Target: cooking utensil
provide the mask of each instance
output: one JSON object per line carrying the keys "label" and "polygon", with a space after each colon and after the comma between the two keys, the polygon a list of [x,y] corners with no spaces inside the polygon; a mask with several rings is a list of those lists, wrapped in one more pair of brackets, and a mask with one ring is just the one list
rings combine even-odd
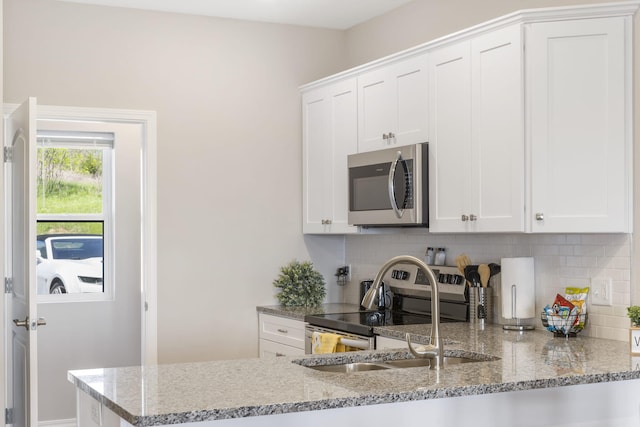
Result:
{"label": "cooking utensil", "polygon": [[[467,267],[471,262],[470,263],[470,258],[465,254],[461,254],[455,258],[455,261],[458,269],[462,275],[466,277],[466,272],[465,267]],[[470,285],[470,282],[467,281],[467,284]]]}
{"label": "cooking utensil", "polygon": [[472,287],[480,287],[480,284],[481,280],[480,275],[476,269],[472,270],[467,273],[467,277],[470,282]]}
{"label": "cooking utensil", "polygon": [[490,277],[490,269],[488,265],[486,264],[482,264],[478,265],[478,270],[477,270],[480,277],[481,286],[487,288]]}
{"label": "cooking utensil", "polygon": [[501,266],[498,264],[494,263],[490,263],[488,264],[490,271],[490,277],[492,277],[501,272]]}

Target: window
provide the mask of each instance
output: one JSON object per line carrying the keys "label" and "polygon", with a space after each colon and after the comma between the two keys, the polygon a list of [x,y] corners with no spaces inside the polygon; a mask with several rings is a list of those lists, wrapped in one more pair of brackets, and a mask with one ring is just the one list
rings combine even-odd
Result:
{"label": "window", "polygon": [[37,135],[37,235],[36,249],[37,265],[36,269],[38,296],[40,302],[103,300],[111,298],[113,287],[111,283],[112,253],[112,180],[113,176],[112,161],[114,135],[110,133],[39,131]]}

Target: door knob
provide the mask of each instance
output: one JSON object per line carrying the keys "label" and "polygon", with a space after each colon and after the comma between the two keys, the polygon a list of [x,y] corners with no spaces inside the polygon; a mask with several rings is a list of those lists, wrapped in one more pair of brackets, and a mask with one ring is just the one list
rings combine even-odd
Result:
{"label": "door knob", "polygon": [[461,217],[461,221],[464,222],[468,221],[469,220],[469,216],[465,214],[464,213]]}
{"label": "door knob", "polygon": [[471,221],[475,221],[477,220],[477,216],[474,214],[470,214],[469,216],[469,220]]}
{"label": "door knob", "polygon": [[16,326],[20,327],[24,327],[27,330],[31,329],[36,330],[37,326],[41,326],[46,325],[46,319],[42,318],[38,318],[37,322],[32,322],[33,324],[30,323],[28,315],[24,320],[14,319],[13,318],[13,322]]}
{"label": "door knob", "polygon": [[539,221],[545,220],[544,219],[544,214],[542,213],[536,213],[535,215],[535,219]]}

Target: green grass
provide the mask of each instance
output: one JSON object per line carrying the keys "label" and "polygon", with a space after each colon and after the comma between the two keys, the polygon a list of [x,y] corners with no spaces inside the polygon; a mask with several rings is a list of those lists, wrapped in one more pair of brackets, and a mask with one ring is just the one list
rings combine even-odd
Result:
{"label": "green grass", "polygon": [[37,204],[37,212],[40,214],[79,213],[102,213],[102,190],[100,185],[90,184],[84,184],[63,181],[57,185],[51,187],[44,195],[40,184],[38,187]]}
{"label": "green grass", "polygon": [[[37,209],[37,214],[102,214],[102,191],[101,186],[96,184],[62,181],[53,185],[49,185],[48,191],[43,195],[42,186],[38,184]],[[37,234],[103,234],[103,221],[97,222],[47,222],[37,222]]]}

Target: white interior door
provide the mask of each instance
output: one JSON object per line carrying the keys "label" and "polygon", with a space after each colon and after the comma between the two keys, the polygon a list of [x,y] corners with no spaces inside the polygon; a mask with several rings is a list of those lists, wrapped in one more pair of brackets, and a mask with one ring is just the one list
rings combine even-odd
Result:
{"label": "white interior door", "polygon": [[8,164],[10,172],[5,206],[9,207],[7,214],[7,222],[10,228],[9,233],[11,237],[7,248],[9,272],[13,291],[6,293],[7,315],[6,327],[8,368],[6,390],[8,407],[12,412],[12,424],[19,427],[37,425],[38,419],[37,380],[37,332],[39,321],[37,313],[35,269],[36,271],[35,242],[35,176],[32,170],[35,160],[36,98],[30,98],[8,117],[6,124],[6,140],[10,142],[12,159]]}

